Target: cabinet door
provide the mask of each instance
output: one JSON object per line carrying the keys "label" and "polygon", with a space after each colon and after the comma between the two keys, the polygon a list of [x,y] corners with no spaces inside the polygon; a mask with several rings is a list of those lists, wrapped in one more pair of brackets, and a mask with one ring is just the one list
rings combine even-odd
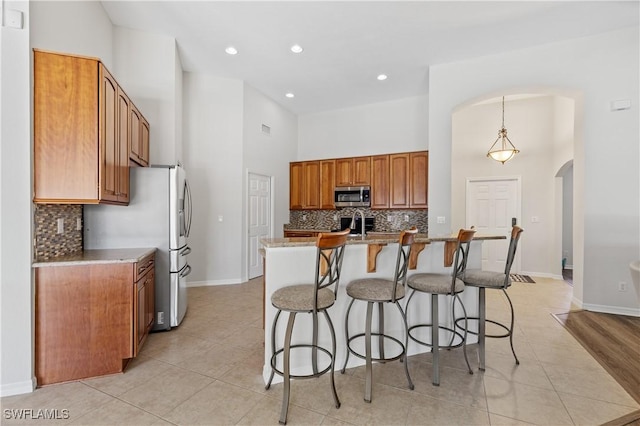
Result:
{"label": "cabinet door", "polygon": [[410,207],[413,208],[428,208],[428,152],[424,151],[422,152],[415,152],[410,154]]}
{"label": "cabinet door", "polygon": [[367,156],[368,157],[358,157],[353,159],[352,166],[352,181],[354,185],[371,185],[371,157]]}
{"label": "cabinet door", "polygon": [[101,160],[99,164],[100,186],[100,200],[118,202],[118,166],[119,162],[117,141],[118,137],[117,125],[118,117],[118,88],[116,82],[104,66],[100,65],[100,126],[100,142]]}
{"label": "cabinet door", "polygon": [[393,154],[389,156],[390,160],[390,208],[409,208],[409,189],[410,167],[409,160],[410,156],[407,152],[402,154]]}
{"label": "cabinet door", "polygon": [[322,160],[320,163],[320,209],[334,209],[335,172],[335,160]]}
{"label": "cabinet door", "polygon": [[130,159],[137,163],[139,163],[142,150],[141,149],[141,121],[140,114],[137,108],[131,103],[130,113],[130,127],[131,131],[130,140]]}
{"label": "cabinet door", "polygon": [[304,170],[304,196],[305,202],[303,207],[306,209],[320,209],[320,172],[319,161],[310,161],[308,162],[304,162],[303,166]]}
{"label": "cabinet door", "polygon": [[[99,91],[95,89],[99,79],[99,69],[98,62],[91,59],[39,51],[35,50],[33,58],[34,64],[34,103],[33,107],[34,143],[33,151],[34,171],[34,202],[43,203],[60,203],[97,202],[99,197],[98,190],[100,182],[97,165],[99,154],[98,136],[99,130],[97,119],[100,113],[99,106]],[[115,104],[115,93],[112,89],[111,98]]]}
{"label": "cabinet door", "polygon": [[116,184],[117,186],[117,201],[121,203],[128,204],[129,200],[129,172],[130,140],[131,130],[130,119],[131,115],[130,108],[131,102],[122,89],[118,86],[118,120],[117,127],[118,131],[117,142],[117,154],[118,160],[116,164],[117,176]]}
{"label": "cabinet door", "polygon": [[303,209],[303,197],[304,185],[303,162],[291,162],[290,165],[290,210],[299,210]]}
{"label": "cabinet door", "polygon": [[352,158],[343,158],[335,160],[335,186],[348,186],[352,185]]}
{"label": "cabinet door", "polygon": [[136,356],[141,348],[143,341],[146,336],[146,311],[147,291],[145,278],[143,278],[136,283],[136,287],[134,319],[135,319],[134,324],[135,329],[134,338],[134,352],[131,356]]}
{"label": "cabinet door", "polygon": [[141,126],[140,130],[141,132],[140,139],[141,153],[140,160],[140,164],[144,166],[148,166],[150,162],[150,126],[147,120],[141,115]]}
{"label": "cabinet door", "polygon": [[389,155],[382,155],[378,156],[372,156],[371,161],[371,209],[389,209],[389,197],[390,193],[389,182]]}

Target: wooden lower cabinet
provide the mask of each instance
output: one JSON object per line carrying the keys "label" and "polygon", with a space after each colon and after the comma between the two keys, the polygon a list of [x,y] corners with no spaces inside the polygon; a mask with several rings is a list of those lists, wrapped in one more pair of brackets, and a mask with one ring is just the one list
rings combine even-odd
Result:
{"label": "wooden lower cabinet", "polygon": [[[35,269],[35,370],[38,386],[122,372],[130,359],[137,355],[153,323],[154,265],[154,254],[137,263],[90,263],[77,265],[40,267]],[[148,264],[143,274],[139,274],[139,266],[144,263]]]}

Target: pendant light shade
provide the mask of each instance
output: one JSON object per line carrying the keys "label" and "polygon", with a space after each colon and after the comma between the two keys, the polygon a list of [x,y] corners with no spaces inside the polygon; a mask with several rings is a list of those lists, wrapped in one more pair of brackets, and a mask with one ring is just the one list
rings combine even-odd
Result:
{"label": "pendant light shade", "polygon": [[507,161],[514,157],[514,155],[520,152],[510,141],[507,135],[507,131],[504,125],[504,95],[502,98],[502,126],[498,133],[498,137],[493,144],[487,153],[487,157],[491,158],[504,164]]}

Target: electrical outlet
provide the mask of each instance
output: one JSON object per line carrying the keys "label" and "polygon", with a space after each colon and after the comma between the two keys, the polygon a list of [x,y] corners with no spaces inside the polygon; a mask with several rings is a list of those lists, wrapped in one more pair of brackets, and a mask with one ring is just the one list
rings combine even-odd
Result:
{"label": "electrical outlet", "polygon": [[619,282],[618,287],[618,291],[621,292],[626,292],[627,290],[627,283],[625,282]]}
{"label": "electrical outlet", "polygon": [[57,221],[57,233],[60,234],[64,233],[64,219],[62,218],[58,218]]}
{"label": "electrical outlet", "polygon": [[446,223],[446,218],[443,216],[438,216],[437,218],[437,222],[438,224],[442,224]]}
{"label": "electrical outlet", "polygon": [[404,214],[404,216],[403,217],[405,222],[408,222],[409,220],[409,216],[408,214]]}
{"label": "electrical outlet", "polygon": [[161,311],[157,313],[157,323],[160,324],[164,324],[164,313],[165,312]]}
{"label": "electrical outlet", "polygon": [[77,218],[76,223],[76,230],[80,231],[81,229],[82,231],[82,220],[81,218]]}
{"label": "electrical outlet", "polygon": [[307,219],[307,215],[305,214],[303,214],[302,219],[302,221],[306,221]]}

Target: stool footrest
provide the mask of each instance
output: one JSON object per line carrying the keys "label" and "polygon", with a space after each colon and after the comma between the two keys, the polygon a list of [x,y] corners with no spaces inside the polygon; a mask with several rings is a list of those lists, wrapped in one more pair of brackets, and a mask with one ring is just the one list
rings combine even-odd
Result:
{"label": "stool footrest", "polygon": [[[372,357],[371,360],[375,362],[385,363],[401,359],[405,355],[406,349],[404,345],[401,341],[394,337],[389,335],[378,333],[371,333],[371,337],[377,337],[389,340],[396,343],[400,348],[400,354],[390,357],[378,358]],[[351,336],[347,342],[347,350],[352,354],[357,357],[362,359],[366,359],[366,356],[354,350],[351,345],[352,341],[358,338],[364,338],[366,333],[360,333],[355,335]],[[373,344],[372,347],[376,347]]]}
{"label": "stool footrest", "polygon": [[[311,349],[315,348],[319,351],[325,354],[329,357],[329,365],[316,373],[306,374],[298,374],[300,375],[291,374],[289,375],[291,379],[306,379],[319,377],[324,374],[330,371],[332,366],[334,357],[332,353],[328,350],[320,346],[316,346],[309,344],[297,344],[289,346],[291,350],[304,348]],[[275,373],[281,376],[284,376],[284,373],[276,367],[277,356],[283,353],[284,349],[279,349],[272,355],[270,363],[272,368]]]}
{"label": "stool footrest", "polygon": [[[439,345],[439,349],[452,349],[460,347],[465,343],[464,335],[455,330],[448,327],[442,326],[438,326],[438,330],[444,330],[452,333],[460,339],[459,343],[454,344],[453,341],[448,345]],[[409,326],[408,333],[409,338],[417,343],[428,347],[432,347],[432,344],[421,340],[416,337],[411,333],[414,329],[419,328],[431,328],[433,324],[418,324],[410,327]]]}
{"label": "stool footrest", "polygon": [[[504,324],[494,320],[489,319],[485,319],[485,322],[493,324],[500,327],[507,332],[503,334],[489,334],[485,333],[485,337],[496,338],[504,338],[509,337],[512,333],[509,327]],[[455,320],[455,324],[458,329],[464,330],[463,326],[458,323],[461,321],[465,321],[463,317]],[[478,332],[470,330],[466,330],[468,334],[476,335],[480,334]],[[479,317],[468,317],[467,321],[475,320],[473,321],[479,321]]]}

